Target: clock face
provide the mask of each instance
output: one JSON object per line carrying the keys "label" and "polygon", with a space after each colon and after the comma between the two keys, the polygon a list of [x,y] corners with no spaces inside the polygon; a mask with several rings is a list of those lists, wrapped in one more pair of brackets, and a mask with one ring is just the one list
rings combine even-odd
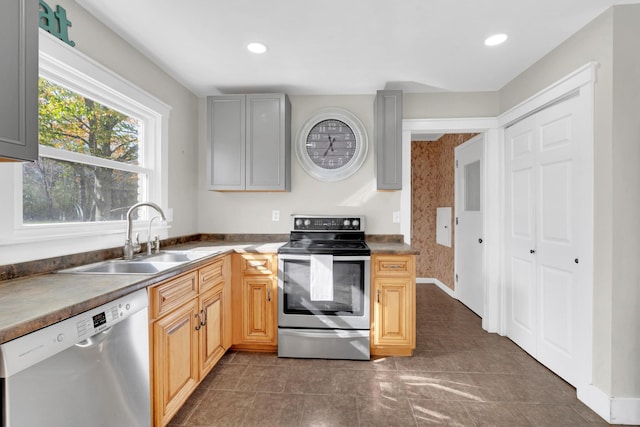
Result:
{"label": "clock face", "polygon": [[366,132],[363,124],[357,117],[348,111],[338,108],[324,108],[308,118],[298,131],[295,147],[297,157],[302,168],[311,176],[322,181],[337,181],[342,180],[354,174],[362,165],[366,159],[368,142]]}
{"label": "clock face", "polygon": [[357,145],[357,140],[354,132],[345,122],[335,119],[327,119],[319,122],[309,131],[306,141],[306,150],[309,157],[314,164],[323,169],[337,169],[346,165],[355,156]]}

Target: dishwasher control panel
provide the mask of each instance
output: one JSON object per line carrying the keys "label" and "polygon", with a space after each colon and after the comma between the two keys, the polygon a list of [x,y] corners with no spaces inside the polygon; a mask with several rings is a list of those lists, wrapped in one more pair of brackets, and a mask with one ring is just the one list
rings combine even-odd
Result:
{"label": "dishwasher control panel", "polygon": [[76,344],[80,346],[89,338],[108,329],[118,323],[141,310],[147,310],[148,304],[148,298],[146,289],[141,289],[130,294],[108,303],[10,341],[0,345],[0,378],[7,378],[52,356],[59,353]]}
{"label": "dishwasher control panel", "polygon": [[[76,323],[77,327],[78,337],[84,337],[91,336],[104,330],[110,327],[114,324],[117,323],[120,318],[125,316],[126,312],[124,310],[123,304],[118,304],[106,309],[95,314],[90,317],[83,318]],[[124,305],[130,307],[130,304]],[[122,313],[119,308],[123,311]]]}

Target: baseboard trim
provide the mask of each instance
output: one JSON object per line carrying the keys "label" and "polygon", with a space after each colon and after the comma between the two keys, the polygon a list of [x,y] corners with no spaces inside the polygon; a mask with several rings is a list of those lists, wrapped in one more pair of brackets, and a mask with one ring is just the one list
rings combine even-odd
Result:
{"label": "baseboard trim", "polygon": [[415,283],[422,284],[434,284],[450,296],[455,299],[458,299],[454,290],[453,290],[437,279],[435,278],[417,278]]}
{"label": "baseboard trim", "polygon": [[593,385],[588,385],[584,386],[579,386],[576,390],[577,398],[584,403],[606,421],[610,423],[611,413],[611,406],[610,397],[605,393]]}
{"label": "baseboard trim", "polygon": [[592,384],[577,388],[577,398],[584,403],[606,421],[611,424],[632,425],[640,425],[640,398],[612,398]]}

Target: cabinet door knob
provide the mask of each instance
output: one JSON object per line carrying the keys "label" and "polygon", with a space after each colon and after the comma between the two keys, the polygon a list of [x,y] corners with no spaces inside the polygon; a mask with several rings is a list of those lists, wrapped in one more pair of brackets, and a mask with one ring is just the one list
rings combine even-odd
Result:
{"label": "cabinet door knob", "polygon": [[380,303],[380,296],[381,292],[379,288],[376,292],[377,300],[378,303]]}
{"label": "cabinet door knob", "polygon": [[478,239],[478,243],[481,243],[479,244],[483,243],[483,239],[481,238],[480,238]]}
{"label": "cabinet door knob", "polygon": [[269,301],[270,303],[271,299],[271,290],[269,287],[267,290],[267,301]]}
{"label": "cabinet door knob", "polygon": [[531,254],[534,254],[535,252],[534,248],[533,250],[532,248],[530,251]]}

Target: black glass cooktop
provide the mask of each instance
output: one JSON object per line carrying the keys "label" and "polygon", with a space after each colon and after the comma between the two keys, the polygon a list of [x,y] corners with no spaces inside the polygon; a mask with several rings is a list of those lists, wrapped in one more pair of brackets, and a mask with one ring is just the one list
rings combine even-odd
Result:
{"label": "black glass cooktop", "polygon": [[288,243],[279,248],[278,253],[289,254],[316,254],[351,255],[370,255],[370,249],[364,240],[364,233],[300,233],[292,232]]}

